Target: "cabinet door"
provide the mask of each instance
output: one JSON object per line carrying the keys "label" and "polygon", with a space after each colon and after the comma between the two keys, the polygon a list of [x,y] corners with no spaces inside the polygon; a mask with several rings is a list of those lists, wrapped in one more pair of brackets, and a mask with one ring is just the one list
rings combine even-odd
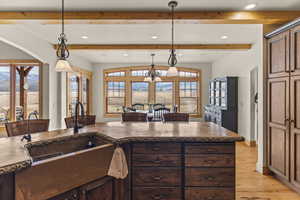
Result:
{"label": "cabinet door", "polygon": [[65,193],[61,194],[47,200],[79,200],[78,190],[76,189],[69,191]]}
{"label": "cabinet door", "polygon": [[0,178],[0,199],[3,200],[12,200],[16,199],[14,197],[14,178],[13,174],[9,174],[5,175],[1,175]]}
{"label": "cabinet door", "polygon": [[300,75],[300,26],[298,26],[291,30],[291,75]]}
{"label": "cabinet door", "polygon": [[289,178],[289,115],[289,76],[284,78],[269,79],[268,84],[268,165],[271,171],[284,178],[288,180]]}
{"label": "cabinet door", "polygon": [[113,179],[110,177],[105,177],[105,178],[95,181],[86,185],[81,188],[81,196],[80,200],[113,200]]}
{"label": "cabinet door", "polygon": [[300,189],[300,136],[300,76],[295,76],[291,78],[291,181],[294,185]]}
{"label": "cabinet door", "polygon": [[290,33],[289,31],[280,34],[268,40],[268,74],[269,78],[280,77],[289,76],[290,65],[289,61],[290,51],[290,47],[289,43],[290,39]]}

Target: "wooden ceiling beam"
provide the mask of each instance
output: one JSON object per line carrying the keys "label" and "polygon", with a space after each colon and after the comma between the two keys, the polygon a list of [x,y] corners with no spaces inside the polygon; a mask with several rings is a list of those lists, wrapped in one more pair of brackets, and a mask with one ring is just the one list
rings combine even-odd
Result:
{"label": "wooden ceiling beam", "polygon": [[[160,50],[170,49],[172,45],[160,44],[123,44],[119,45],[101,44],[71,44],[67,46],[69,50],[149,50],[153,49]],[[251,49],[252,45],[253,44],[178,44],[180,45],[175,45],[175,49],[197,50],[246,50]],[[58,45],[53,45],[56,50],[57,46]]]}
{"label": "wooden ceiling beam", "polygon": [[[287,22],[299,17],[300,15],[300,11],[186,11],[182,12],[175,12],[175,20],[195,20],[199,23],[205,23],[218,24],[222,23],[227,24],[279,24]],[[111,24],[115,20],[119,20],[127,22],[134,20],[138,21],[143,20],[149,21],[166,20],[170,19],[171,17],[169,12],[157,12],[145,11],[146,12],[129,11],[71,11],[65,13],[65,17],[67,21],[76,21],[90,23],[97,23],[97,21],[101,21],[112,20]],[[52,20],[56,21],[60,19],[60,12],[47,11],[41,12],[8,12],[0,12],[0,23],[9,23],[12,21],[17,24],[22,20],[41,20],[49,22]]]}

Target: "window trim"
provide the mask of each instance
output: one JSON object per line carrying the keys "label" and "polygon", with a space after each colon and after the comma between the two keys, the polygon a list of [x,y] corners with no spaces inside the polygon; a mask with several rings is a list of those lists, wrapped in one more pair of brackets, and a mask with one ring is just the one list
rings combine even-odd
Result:
{"label": "window trim", "polygon": [[[103,89],[104,93],[103,98],[103,106],[104,112],[103,117],[108,118],[116,118],[120,117],[121,113],[107,113],[107,101],[106,103],[107,96],[107,92],[106,90],[107,86],[107,82],[112,81],[125,81],[125,106],[131,106],[132,98],[132,93],[131,89],[132,87],[131,82],[144,82],[144,76],[132,76],[130,71],[143,70],[148,70],[152,67],[148,66],[136,66],[132,67],[128,66],[130,67],[125,67],[106,69],[103,70]],[[179,91],[180,93],[179,82],[182,81],[189,81],[193,82],[193,81],[198,83],[197,90],[197,114],[190,114],[191,117],[200,118],[202,117],[202,83],[201,85],[202,77],[202,71],[199,69],[190,68],[186,67],[177,67],[178,71],[193,72],[199,73],[197,77],[182,77],[178,76],[174,77],[169,77],[161,76],[162,82],[173,82],[173,102],[179,106],[180,100]],[[149,103],[155,103],[156,100],[155,83],[149,83],[149,91],[148,95]],[[126,76],[121,76],[116,77],[106,76],[107,73],[115,72],[124,71]],[[170,67],[166,66],[156,66],[155,69],[158,70],[166,70]]]}
{"label": "window trim", "polygon": [[92,83],[93,77],[92,72],[76,67],[72,66],[73,72],[70,72],[66,73],[66,93],[67,91],[66,98],[66,115],[68,116],[72,115],[71,114],[69,110],[69,105],[71,100],[70,91],[70,77],[71,75],[75,75],[77,78],[79,84],[78,89],[78,93],[79,101],[82,102],[83,85],[82,84],[83,77],[85,77],[88,81],[89,85],[87,87],[87,97],[88,101],[86,113],[87,114],[89,115],[92,114],[92,92],[93,94],[92,87],[93,89]]}

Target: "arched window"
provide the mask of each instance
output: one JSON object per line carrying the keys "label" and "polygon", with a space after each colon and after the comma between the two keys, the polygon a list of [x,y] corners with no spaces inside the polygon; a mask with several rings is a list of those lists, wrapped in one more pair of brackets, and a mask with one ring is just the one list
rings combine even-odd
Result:
{"label": "arched window", "polygon": [[201,117],[201,71],[196,69],[180,67],[178,67],[179,73],[177,77],[166,77],[168,67],[164,66],[158,66],[154,68],[160,73],[162,81],[152,83],[148,82],[144,82],[144,78],[150,68],[147,66],[139,66],[137,67],[127,67],[104,70],[104,87],[105,117],[117,117],[123,111],[122,106],[130,107],[134,104],[143,104],[145,110],[149,109],[149,105],[154,104],[162,104],[172,110],[176,104],[179,112],[189,113],[192,117]]}

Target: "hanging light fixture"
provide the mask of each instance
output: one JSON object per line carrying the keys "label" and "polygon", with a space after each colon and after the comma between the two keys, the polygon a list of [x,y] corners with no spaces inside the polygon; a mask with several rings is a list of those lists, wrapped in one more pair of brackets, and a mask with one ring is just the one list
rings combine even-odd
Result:
{"label": "hanging light fixture", "polygon": [[176,55],[176,51],[174,47],[174,11],[178,4],[177,1],[170,1],[168,5],[171,9],[172,21],[172,42],[171,46],[170,55],[168,62],[169,66],[170,66],[167,73],[167,76],[177,76],[178,74],[177,67],[176,69],[177,60]]}
{"label": "hanging light fixture", "polygon": [[66,36],[64,32],[64,0],[62,0],[62,9],[61,13],[62,21],[62,31],[58,39],[59,42],[56,53],[58,58],[58,61],[57,61],[55,70],[58,72],[71,72],[73,71],[67,59],[68,58],[70,54],[66,44],[67,40]]}
{"label": "hanging light fixture", "polygon": [[161,80],[160,76],[159,78],[160,74],[159,73],[155,71],[154,66],[155,66],[154,63],[154,58],[155,54],[151,54],[152,58],[151,70],[150,68],[149,72],[146,75],[145,79],[143,80],[146,82],[160,82]]}

